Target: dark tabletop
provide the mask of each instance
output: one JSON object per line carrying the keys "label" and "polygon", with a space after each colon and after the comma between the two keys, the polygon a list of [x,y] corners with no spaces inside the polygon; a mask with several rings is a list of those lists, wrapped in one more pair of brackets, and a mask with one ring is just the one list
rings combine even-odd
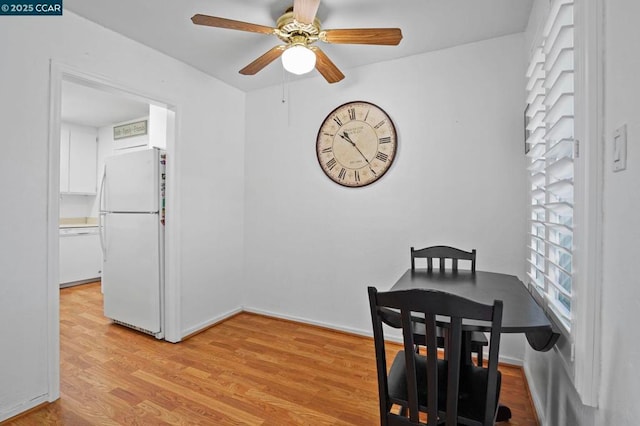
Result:
{"label": "dark tabletop", "polygon": [[438,290],[458,295],[485,304],[493,304],[494,300],[503,300],[502,333],[525,333],[530,344],[535,350],[544,351],[549,350],[557,340],[559,336],[558,329],[516,276],[492,272],[459,270],[455,272],[419,269],[413,270],[409,269],[394,285],[391,290],[405,290],[419,288]]}

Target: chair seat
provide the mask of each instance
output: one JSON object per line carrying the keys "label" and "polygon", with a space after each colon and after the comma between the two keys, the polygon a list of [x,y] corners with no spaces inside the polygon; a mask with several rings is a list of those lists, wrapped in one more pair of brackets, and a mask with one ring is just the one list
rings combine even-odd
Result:
{"label": "chair seat", "polygon": [[[481,422],[484,417],[488,374],[487,369],[471,365],[461,366],[458,402],[458,416]],[[388,375],[388,387],[390,400],[397,405],[405,406],[408,399],[405,360],[405,351],[399,351],[394,360]],[[427,412],[427,356],[413,353],[416,359],[418,398],[421,411]],[[446,411],[447,380],[438,380],[438,411]],[[438,377],[447,377],[448,361],[438,358]],[[501,375],[498,370],[496,392],[496,402],[500,392],[501,382]]]}

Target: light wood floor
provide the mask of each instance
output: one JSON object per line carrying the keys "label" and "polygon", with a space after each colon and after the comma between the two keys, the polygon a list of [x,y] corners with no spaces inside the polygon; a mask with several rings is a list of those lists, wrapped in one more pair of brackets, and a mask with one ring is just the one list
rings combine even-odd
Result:
{"label": "light wood floor", "polygon": [[[102,300],[99,283],[61,289],[61,399],[6,423],[13,425],[272,425],[379,425],[373,340],[297,323],[243,313],[178,344],[161,341],[113,324],[102,316]],[[537,425],[522,370],[504,365],[501,401],[513,409],[511,425]]]}

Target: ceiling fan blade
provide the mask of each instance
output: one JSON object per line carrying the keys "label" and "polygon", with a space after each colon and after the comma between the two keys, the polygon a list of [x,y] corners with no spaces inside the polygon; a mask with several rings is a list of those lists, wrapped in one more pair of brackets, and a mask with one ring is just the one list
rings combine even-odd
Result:
{"label": "ceiling fan blade", "polygon": [[265,67],[276,59],[281,56],[285,49],[285,46],[276,46],[268,51],[238,72],[241,74],[246,75],[253,75],[260,71]]}
{"label": "ceiling fan blade", "polygon": [[274,34],[274,28],[266,26],[223,18],[199,14],[195,14],[191,19],[194,24],[236,30],[266,34]]}
{"label": "ceiling fan blade", "polygon": [[345,76],[344,75],[322,50],[315,46],[310,48],[315,52],[316,56],[316,68],[325,79],[330,83],[335,83],[342,80]]}
{"label": "ceiling fan blade", "polygon": [[328,43],[341,44],[359,44],[382,45],[398,45],[402,39],[402,31],[398,28],[366,28],[364,29],[332,29],[323,31],[320,36],[321,40]]}
{"label": "ceiling fan blade", "polygon": [[309,24],[313,23],[315,17],[321,0],[294,0],[293,9],[294,19],[301,23],[305,24]]}

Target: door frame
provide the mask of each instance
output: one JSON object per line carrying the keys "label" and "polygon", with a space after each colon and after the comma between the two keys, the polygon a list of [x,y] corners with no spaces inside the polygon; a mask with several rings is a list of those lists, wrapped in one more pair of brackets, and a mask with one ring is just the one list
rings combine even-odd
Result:
{"label": "door frame", "polygon": [[89,73],[51,59],[50,66],[50,75],[48,148],[47,251],[47,338],[49,398],[50,403],[60,397],[60,337],[59,258],[59,211],[60,147],[59,141],[61,125],[62,80],[69,81],[100,90],[118,94],[147,103],[163,106],[174,112],[175,123],[168,123],[167,147],[166,183],[165,260],[164,265],[165,273],[164,320],[165,339],[174,343],[181,341],[180,306],[180,289],[179,284],[181,251],[179,227],[180,220],[179,173],[178,137],[180,126],[180,117],[176,102],[164,98],[157,94],[145,94],[104,77]]}

